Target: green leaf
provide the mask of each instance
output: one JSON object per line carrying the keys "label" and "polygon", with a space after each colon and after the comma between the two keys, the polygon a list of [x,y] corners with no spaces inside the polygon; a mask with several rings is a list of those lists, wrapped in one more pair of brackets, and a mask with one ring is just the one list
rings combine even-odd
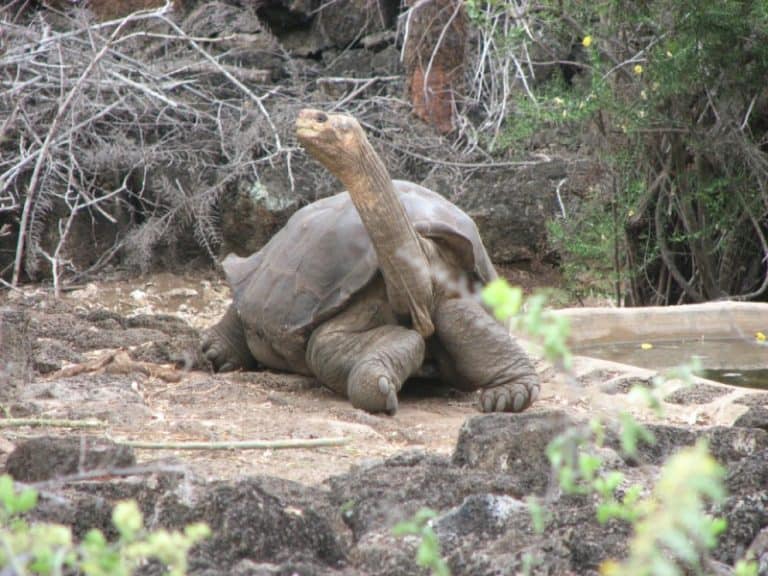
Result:
{"label": "green leaf", "polygon": [[482,291],[482,297],[484,302],[493,312],[498,319],[504,321],[518,313],[522,305],[523,293],[521,287],[513,287],[503,278],[497,278],[488,284]]}
{"label": "green leaf", "polygon": [[12,513],[12,504],[15,497],[13,480],[10,475],[5,474],[5,475],[0,476],[0,499],[5,509],[9,514]]}
{"label": "green leaf", "polygon": [[754,561],[739,560],[736,564],[734,568],[734,576],[758,576],[759,574],[758,564]]}
{"label": "green leaf", "polygon": [[599,469],[602,464],[602,459],[597,456],[588,453],[580,452],[578,458],[578,465],[581,476],[584,480],[591,481],[594,477],[595,472]]}
{"label": "green leaf", "polygon": [[194,543],[198,542],[211,536],[211,528],[206,523],[194,523],[185,527],[184,532],[185,536]]}
{"label": "green leaf", "polygon": [[392,530],[392,534],[399,537],[409,535],[415,535],[420,534],[421,528],[416,522],[410,521],[403,521],[398,523],[393,526]]}
{"label": "green leaf", "polygon": [[538,534],[543,534],[548,522],[548,516],[545,508],[541,505],[536,497],[528,497],[526,501],[534,530]]}
{"label": "green leaf", "polygon": [[37,505],[38,499],[38,493],[33,489],[24,489],[16,498],[14,508],[16,513],[24,513],[30,511]]}
{"label": "green leaf", "polygon": [[130,541],[134,539],[143,526],[143,517],[136,502],[133,500],[122,501],[117,503],[113,511],[112,516],[113,523],[123,539]]}

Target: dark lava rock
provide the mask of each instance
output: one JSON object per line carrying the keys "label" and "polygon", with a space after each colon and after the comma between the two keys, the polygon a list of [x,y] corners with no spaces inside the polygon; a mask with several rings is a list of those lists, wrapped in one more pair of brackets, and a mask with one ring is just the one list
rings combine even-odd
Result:
{"label": "dark lava rock", "polygon": [[761,406],[751,406],[749,410],[742,415],[734,422],[734,426],[738,427],[757,428],[768,432],[768,408]]}
{"label": "dark lava rock", "polygon": [[321,566],[305,563],[286,562],[278,565],[270,563],[258,563],[248,560],[244,560],[226,571],[215,569],[198,572],[198,576],[218,576],[224,574],[228,576],[322,576],[328,574],[339,574],[337,570]]}
{"label": "dark lava rock", "polygon": [[389,528],[398,522],[409,518],[422,507],[443,510],[460,504],[467,495],[479,492],[489,492],[522,496],[523,488],[513,474],[497,474],[479,470],[468,471],[451,465],[449,458],[420,452],[407,452],[368,466],[357,466],[344,475],[331,478],[325,482],[329,486],[331,500],[342,512],[344,522],[352,529],[355,540],[361,538],[363,534],[377,527]]}
{"label": "dark lava rock", "polygon": [[6,471],[16,480],[27,482],[37,482],[96,469],[122,468],[134,465],[136,461],[132,449],[101,438],[85,437],[57,437],[43,436],[21,442],[9,456],[6,463]]}
{"label": "dark lava rock", "polygon": [[716,514],[725,518],[728,523],[726,532],[722,535],[715,555],[720,560],[731,564],[742,557],[745,551],[757,536],[759,532],[768,526],[768,448],[761,451],[756,452],[729,466],[726,479],[726,485],[729,496]]}
{"label": "dark lava rock", "polygon": [[752,394],[747,394],[735,400],[734,399],[734,403],[749,406],[768,406],[768,393],[754,393]]}
{"label": "dark lava rock", "polygon": [[490,495],[469,498],[458,507],[443,514],[433,522],[440,539],[442,548],[454,575],[478,576],[513,575],[522,573],[545,574],[584,574],[597,573],[600,564],[607,559],[623,557],[626,553],[626,542],[631,530],[626,523],[611,522],[601,526],[596,520],[594,507],[590,504],[557,506],[550,510],[551,517],[543,534],[534,532],[527,505]]}
{"label": "dark lava rock", "polygon": [[29,316],[22,306],[9,307],[2,306],[0,310],[0,401],[13,397],[13,388],[28,381],[30,376],[31,360],[31,339],[29,335]]}
{"label": "dark lava rock", "polygon": [[714,427],[706,431],[705,435],[708,440],[710,452],[721,464],[729,464],[749,456],[768,450],[768,433],[763,430],[748,428]]}
{"label": "dark lava rock", "polygon": [[179,499],[174,506],[164,505],[158,516],[159,525],[180,528],[192,522],[206,522],[214,534],[195,549],[190,558],[190,566],[194,572],[233,565],[243,560],[274,563],[295,562],[331,567],[340,565],[346,557],[346,531],[336,508],[328,505],[325,492],[285,480],[265,477],[253,477],[234,483],[216,483],[208,486],[191,506]]}
{"label": "dark lava rock", "polygon": [[716,386],[709,384],[700,383],[690,386],[685,386],[676,390],[664,398],[665,401],[673,404],[684,405],[695,405],[708,403],[722,396],[732,393],[733,390],[723,386]]}
{"label": "dark lava rock", "polygon": [[[737,461],[747,456],[768,448],[768,434],[761,430],[750,428],[714,427],[701,430],[665,425],[647,425],[646,427],[654,436],[656,441],[652,444],[640,443],[638,450],[638,456],[634,458],[626,457],[626,461],[631,464],[640,463],[660,465],[667,458],[682,448],[694,445],[699,438],[706,438],[709,444],[710,453],[722,464],[726,464]],[[614,435],[608,435],[607,445],[613,448],[619,449],[619,439]]]}
{"label": "dark lava rock", "polygon": [[574,199],[580,195],[580,191],[599,185],[602,179],[601,170],[595,162],[579,161],[570,162],[554,159],[527,166],[502,167],[496,166],[471,170],[462,169],[459,176],[447,177],[439,171],[432,171],[422,184],[452,200],[472,217],[479,229],[485,245],[493,261],[500,264],[524,261],[530,261],[545,251],[548,244],[546,227],[541,224],[562,213],[557,193],[558,187],[566,209],[570,211]]}
{"label": "dark lava rock", "polygon": [[415,536],[408,536],[401,538],[395,537],[389,529],[367,533],[357,542],[350,554],[350,560],[360,574],[364,574],[368,576],[388,576],[392,575],[405,576],[424,576],[429,573],[418,566],[415,560],[419,539]]}
{"label": "dark lava rock", "polygon": [[459,542],[448,542],[454,538],[458,541],[470,535],[486,539],[498,536],[505,531],[511,520],[516,524],[528,524],[530,516],[527,505],[521,500],[506,495],[486,494],[475,494],[469,496],[458,506],[441,515],[434,523],[435,529],[441,538],[441,542],[449,547]]}
{"label": "dark lava rock", "polygon": [[768,490],[768,448],[761,451],[756,452],[729,466],[726,481],[726,486],[729,494],[734,495],[744,495],[757,492],[764,490]]}
{"label": "dark lava rock", "polygon": [[112,521],[112,513],[116,503],[123,500],[132,499],[136,501],[144,517],[145,527],[151,530],[157,528],[157,518],[161,509],[173,507],[179,495],[192,493],[196,488],[194,478],[188,476],[180,466],[160,462],[144,466],[142,473],[132,476],[107,476],[100,481],[92,481],[67,484],[61,484],[57,489],[51,488],[41,493],[38,505],[31,514],[35,521],[52,522],[72,526],[74,537],[81,538],[91,529],[100,529],[110,540],[118,536]]}
{"label": "dark lava rock", "polygon": [[759,534],[761,530],[768,526],[768,489],[761,492],[740,496],[729,497],[716,513],[727,521],[727,527],[725,533],[721,535],[714,556],[719,560],[731,565],[744,556],[745,552]]}
{"label": "dark lava rock", "polygon": [[313,36],[322,38],[324,46],[333,46],[344,48],[367,35],[387,30],[394,22],[399,4],[390,0],[338,0],[334,2],[326,4],[318,11],[313,23],[312,30]]}
{"label": "dark lava rock", "polygon": [[574,421],[562,411],[548,411],[546,412],[528,412],[520,414],[489,414],[471,417],[462,426],[452,460],[454,464],[460,467],[487,471],[513,477],[524,488],[523,493],[543,493],[549,484],[551,466],[546,455],[546,447],[555,437],[574,425]]}
{"label": "dark lava rock", "polygon": [[768,576],[768,528],[763,528],[750,546],[748,552],[757,564],[758,566],[758,576]]}

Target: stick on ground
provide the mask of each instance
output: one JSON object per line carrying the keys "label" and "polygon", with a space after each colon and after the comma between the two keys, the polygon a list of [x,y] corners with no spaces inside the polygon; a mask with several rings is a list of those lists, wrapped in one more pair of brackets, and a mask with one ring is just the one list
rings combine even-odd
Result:
{"label": "stick on ground", "polygon": [[117,441],[118,444],[138,449],[199,450],[238,450],[261,449],[288,449],[338,446],[346,444],[351,440],[346,437],[330,437],[328,438],[296,439],[287,439],[267,441],[256,440],[252,441],[233,441],[211,442],[198,441],[182,442],[158,442],[136,441]]}
{"label": "stick on ground", "polygon": [[0,428],[27,427],[53,427],[76,428],[99,428],[108,426],[105,422],[97,420],[77,420],[57,419],[35,418],[2,418],[0,421]]}

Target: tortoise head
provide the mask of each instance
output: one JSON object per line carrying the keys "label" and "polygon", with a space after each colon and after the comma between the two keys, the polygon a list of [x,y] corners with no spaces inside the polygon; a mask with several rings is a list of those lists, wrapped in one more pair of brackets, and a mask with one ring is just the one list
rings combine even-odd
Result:
{"label": "tortoise head", "polygon": [[360,157],[369,146],[364,132],[356,119],[350,116],[341,114],[330,114],[314,109],[304,109],[299,112],[295,125],[298,140],[313,157],[338,177],[342,178],[356,169],[360,162]]}

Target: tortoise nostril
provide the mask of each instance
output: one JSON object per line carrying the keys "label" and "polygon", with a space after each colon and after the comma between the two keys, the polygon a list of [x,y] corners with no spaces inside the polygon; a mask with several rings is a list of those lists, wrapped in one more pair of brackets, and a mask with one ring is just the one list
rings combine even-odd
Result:
{"label": "tortoise nostril", "polygon": [[316,114],[316,118],[315,118],[318,123],[325,123],[328,119],[328,115],[322,112],[319,112]]}

